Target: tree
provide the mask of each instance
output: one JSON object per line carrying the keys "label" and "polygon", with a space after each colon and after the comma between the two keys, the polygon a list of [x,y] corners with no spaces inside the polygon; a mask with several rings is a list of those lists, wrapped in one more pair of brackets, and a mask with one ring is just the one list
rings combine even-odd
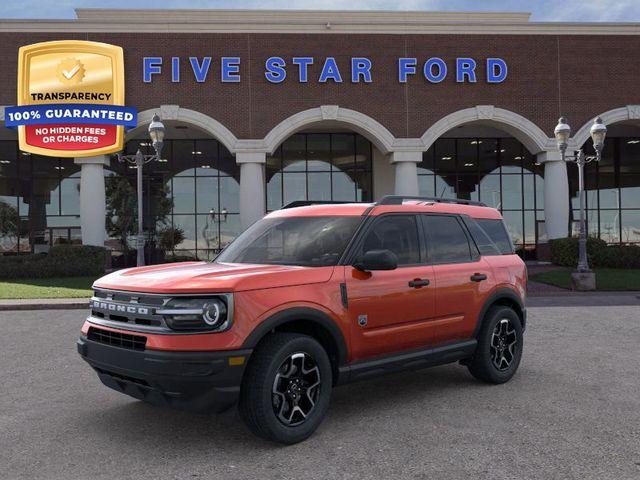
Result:
{"label": "tree", "polygon": [[12,240],[17,245],[18,240],[20,233],[20,217],[17,209],[4,201],[0,201],[0,237],[6,237]]}
{"label": "tree", "polygon": [[185,238],[184,235],[184,230],[178,227],[166,227],[158,232],[158,237],[157,244],[159,249],[165,252],[173,251],[175,247],[183,242]]}
{"label": "tree", "polygon": [[[124,253],[129,251],[128,237],[137,234],[137,192],[126,177],[111,176],[107,178],[105,183],[106,195],[106,228],[110,236],[118,238]],[[155,219],[154,223],[167,224],[167,219],[173,207],[173,202],[168,187],[165,183],[151,184],[151,193],[152,199],[150,203],[152,210],[151,215]],[[152,239],[155,235],[155,224],[149,236]]]}

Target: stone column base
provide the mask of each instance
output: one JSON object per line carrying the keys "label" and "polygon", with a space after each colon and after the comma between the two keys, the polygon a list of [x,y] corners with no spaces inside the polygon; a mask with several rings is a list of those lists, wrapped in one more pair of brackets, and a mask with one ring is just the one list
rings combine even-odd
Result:
{"label": "stone column base", "polygon": [[591,291],[596,289],[596,276],[595,272],[573,272],[571,275],[571,285],[573,290],[582,291]]}

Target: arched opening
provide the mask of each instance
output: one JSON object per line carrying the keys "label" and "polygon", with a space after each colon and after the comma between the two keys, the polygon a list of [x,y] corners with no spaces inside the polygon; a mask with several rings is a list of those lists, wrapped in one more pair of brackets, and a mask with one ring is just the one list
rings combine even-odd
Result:
{"label": "arched opening", "polygon": [[0,254],[36,253],[48,251],[51,246],[70,243],[77,244],[81,243],[79,198],[80,178],[80,167],[70,158],[47,157],[19,151],[16,131],[6,128],[0,128]]}
{"label": "arched opening", "polygon": [[[240,233],[239,204],[239,192],[240,170],[235,158],[224,143],[197,126],[177,120],[163,120],[166,131],[161,161],[151,161],[143,167],[143,179],[144,227],[147,237],[148,261],[154,263],[176,259],[211,259]],[[110,168],[105,170],[106,180],[107,224],[108,238],[106,245],[119,253],[134,248],[135,201],[130,205],[129,195],[135,195],[136,169],[134,165],[118,162],[115,156],[111,159]],[[151,154],[153,150],[145,128],[139,128],[130,134],[125,146],[125,154],[134,154],[139,147],[144,154]],[[131,264],[134,260],[132,251],[128,258],[116,259],[116,263]],[[129,216],[127,223],[122,221],[120,211]]]}
{"label": "arched opening", "polygon": [[266,159],[265,173],[266,187],[266,210],[273,211],[296,200],[327,201],[372,201],[374,197],[373,172],[374,152],[380,153],[367,138],[339,125],[320,125],[307,128],[288,137]]}
{"label": "arched opening", "polygon": [[395,138],[385,127],[369,116],[356,111],[329,105],[302,111],[284,120],[270,131],[263,140],[268,153],[266,161],[266,211],[272,211],[295,200],[326,201],[371,201],[385,194],[393,192],[393,169],[385,156],[391,151]]}
{"label": "arched opening", "polygon": [[514,244],[527,258],[535,257],[537,244],[547,241],[544,226],[544,169],[536,163],[536,156],[523,143],[497,124],[490,125],[487,121],[474,121],[449,129],[431,143],[430,148],[424,153],[422,162],[418,166],[420,195],[448,198],[456,198],[480,201],[501,211]]}
{"label": "arched opening", "polygon": [[[608,130],[601,161],[589,163],[585,168],[586,220],[588,234],[601,239],[610,244],[640,244],[640,119],[627,119],[607,124]],[[579,214],[578,176],[577,167],[573,164],[568,164],[568,172],[570,199],[570,222],[572,235],[577,236],[579,229]],[[581,145],[586,155],[592,155],[594,151],[590,137]],[[576,141],[582,141],[583,135],[576,134]]]}

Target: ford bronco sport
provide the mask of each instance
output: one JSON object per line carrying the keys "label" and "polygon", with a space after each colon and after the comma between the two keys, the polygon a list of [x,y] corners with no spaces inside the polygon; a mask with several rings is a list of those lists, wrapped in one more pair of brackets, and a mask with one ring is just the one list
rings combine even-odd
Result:
{"label": "ford bronco sport", "polygon": [[106,386],[150,403],[201,411],[222,411],[239,401],[239,410],[250,429],[261,437],[283,443],[301,442],[315,431],[328,409],[332,386],[399,370],[419,368],[459,361],[479,380],[500,385],[516,373],[522,354],[526,312],[525,307],[526,267],[515,253],[499,212],[477,202],[392,196],[373,204],[326,204],[287,208],[271,213],[245,231],[212,262],[191,262],[124,269],[96,280],[89,313],[76,346],[80,354],[91,365]]}

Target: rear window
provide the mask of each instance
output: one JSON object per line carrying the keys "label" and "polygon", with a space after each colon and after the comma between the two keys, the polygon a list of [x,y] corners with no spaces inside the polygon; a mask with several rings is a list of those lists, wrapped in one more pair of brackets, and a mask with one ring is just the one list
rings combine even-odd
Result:
{"label": "rear window", "polygon": [[514,249],[504,224],[502,220],[498,219],[475,219],[478,225],[482,228],[489,238],[497,247],[501,254],[514,254]]}
{"label": "rear window", "polygon": [[476,220],[467,216],[463,216],[464,223],[465,223],[481,255],[485,256],[490,255],[501,255],[502,253],[499,248],[480,225],[478,224]]}

